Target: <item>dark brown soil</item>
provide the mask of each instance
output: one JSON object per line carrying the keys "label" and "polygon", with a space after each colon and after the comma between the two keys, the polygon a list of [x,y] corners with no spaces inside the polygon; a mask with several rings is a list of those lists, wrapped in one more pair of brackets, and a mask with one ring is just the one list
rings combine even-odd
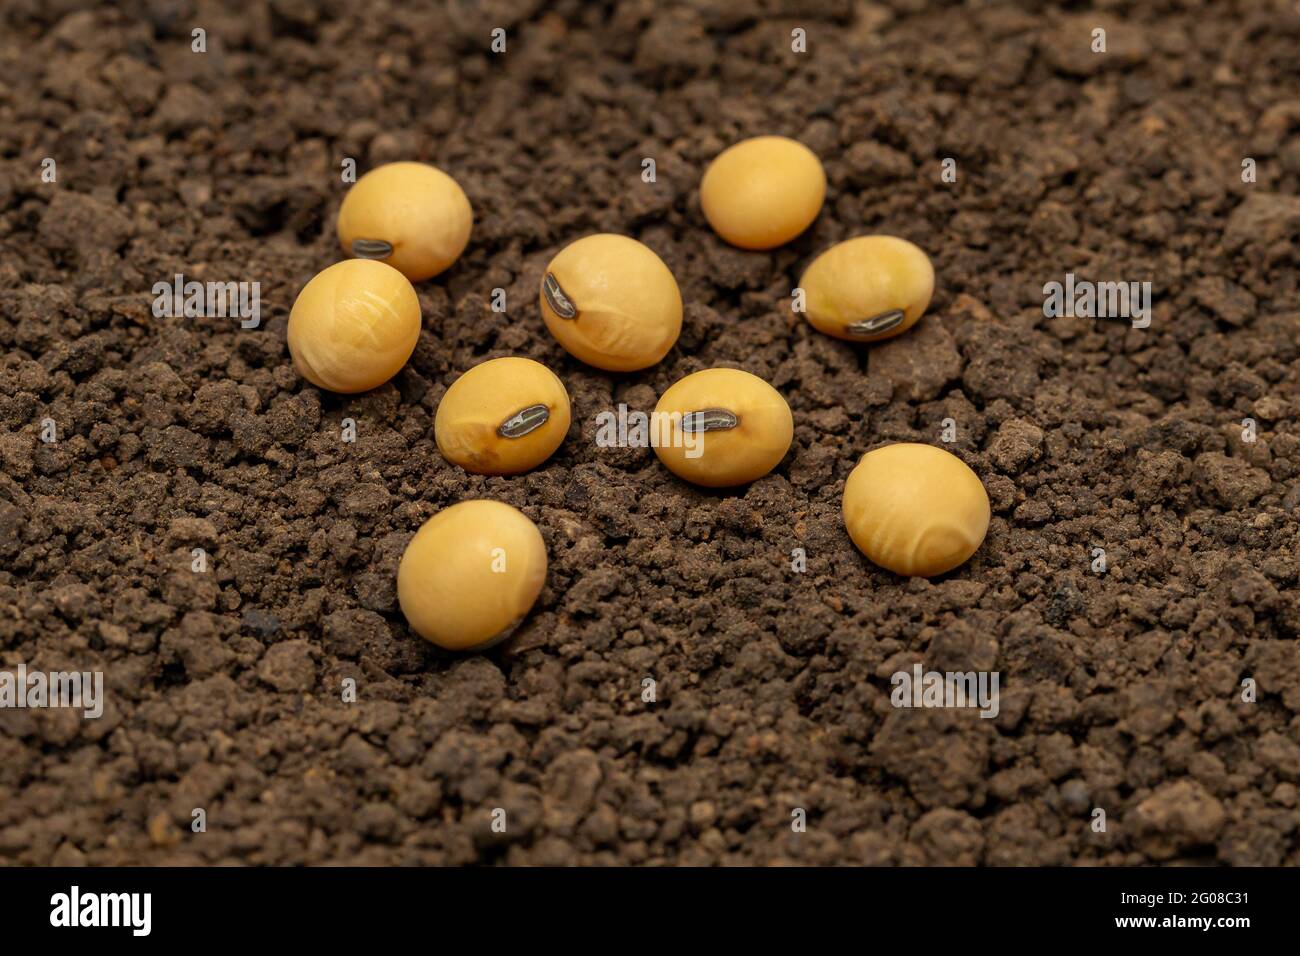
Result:
{"label": "dark brown soil", "polygon": [[[1107,2],[1103,13],[991,2],[558,3],[254,2],[239,10],[165,0],[88,11],[58,0],[8,0],[0,49],[0,666],[104,671],[110,700],[98,722],[68,711],[0,710],[0,861],[14,863],[838,863],[967,864],[1300,863],[1300,427],[1300,269],[1300,16],[1293,2]],[[450,272],[419,287],[426,330],[407,370],[375,393],[344,399],[307,387],[287,360],[285,318],[300,286],[340,256],[333,233],[345,156],[364,170],[396,158],[433,161],[464,184],[477,214],[470,249]],[[503,499],[535,518],[551,553],[548,583],[531,618],[510,642],[482,656],[444,656],[409,632],[394,601],[394,570],[407,538],[437,509],[472,496]],[[839,519],[842,482],[863,451],[892,439],[936,442],[946,417],[994,503],[989,538],[971,562],[941,580],[899,580],[856,553]],[[673,478],[648,451],[596,448],[594,416],[620,402],[645,410],[683,374],[726,363],[768,378],[793,406],[796,445],[776,472],[737,493],[704,493]],[[570,360],[544,330],[536,304],[542,267],[563,244],[596,230],[631,233],[674,269],[687,304],[683,338],[662,364],[634,376],[609,376]],[[441,460],[430,430],[440,394],[472,363],[503,354],[531,355],[558,371],[574,398],[574,428],[555,459],[522,478],[475,478]],[[821,336],[790,312],[790,291],[812,256],[840,238],[870,232],[904,235],[931,253],[939,278],[931,311],[911,333],[870,351]],[[739,137],[772,132],[796,136],[823,157],[830,185],[823,214],[805,237],[771,254],[729,249],[703,223],[696,185],[710,157]],[[1070,272],[1101,281],[1152,281],[1156,305],[1149,330],[1114,321],[1044,318],[1042,286]],[[1001,714],[891,708],[889,675],[918,661],[933,669],[1001,672]],[[154,319],[151,286],[175,275],[262,284],[263,327],[245,332],[232,319]],[[213,555],[209,573],[190,571],[193,547]],[[505,55],[488,52],[493,27],[509,31]],[[191,53],[191,28],[207,29],[208,53]],[[1095,26],[1108,29],[1108,53],[1089,50]],[[507,290],[508,314],[490,311],[493,288]],[[808,53],[790,52],[793,28],[807,30]],[[41,182],[42,158],[57,160],[58,183]],[[940,181],[943,158],[958,160],[958,182]],[[343,418],[357,421],[356,444],[339,441]],[[39,441],[43,418],[56,420],[59,441]],[[791,571],[792,549],[807,549],[807,573]],[[656,159],[657,183],[641,181],[642,158]]]}

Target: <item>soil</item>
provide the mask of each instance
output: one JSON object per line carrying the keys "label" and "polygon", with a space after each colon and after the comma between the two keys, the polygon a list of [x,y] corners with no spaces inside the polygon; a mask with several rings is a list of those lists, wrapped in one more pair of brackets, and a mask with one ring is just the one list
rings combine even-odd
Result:
{"label": "soil", "polygon": [[[0,710],[0,861],[19,864],[733,864],[1300,864],[1300,427],[1300,261],[1300,13],[1291,1],[1062,4],[879,2],[516,3],[254,2],[239,10],[183,0],[132,0],[100,9],[57,0],[8,0],[0,17],[0,666],[103,671],[109,700],[99,721],[65,710]],[[477,214],[470,248],[451,271],[418,286],[426,329],[407,369],[374,393],[342,398],[309,387],[288,361],[284,324],[298,289],[341,255],[333,235],[346,157],[362,171],[395,159],[432,161],[462,182]],[[395,563],[418,525],[444,506],[475,496],[511,502],[539,523],[550,554],[549,580],[533,614],[509,642],[479,656],[448,656],[412,635],[394,602]],[[938,442],[946,418],[993,501],[989,537],[971,562],[940,579],[907,581],[875,568],[854,550],[839,517],[842,483],[862,452],[892,440]],[[647,450],[597,448],[595,415],[622,402],[645,411],[680,376],[715,364],[743,367],[774,383],[794,409],[795,445],[776,471],[745,489],[707,493],[676,480]],[[536,303],[543,266],[566,243],[593,230],[630,233],[672,267],[687,304],[681,341],[659,366],[621,377],[581,366],[545,332]],[[510,353],[538,358],[562,375],[575,405],[571,434],[552,461],[520,478],[476,478],[439,458],[432,417],[446,386],[477,361]],[[910,333],[872,349],[820,336],[790,309],[801,268],[834,241],[871,231],[906,236],[932,255],[939,281],[929,314]],[[728,248],[704,224],[696,187],[709,159],[736,139],[768,132],[798,137],[825,161],[828,201],[808,234],[770,254]],[[891,707],[890,675],[918,663],[940,671],[997,670],[1000,713]],[[1152,283],[1152,323],[1043,316],[1043,285],[1066,276]],[[186,279],[261,282],[262,323],[152,315],[152,285]],[[1107,53],[1091,52],[1093,28],[1107,29]],[[506,29],[506,53],[489,51],[494,27]],[[191,51],[192,28],[206,29],[207,53]],[[208,571],[192,572],[193,548],[210,554]]]}

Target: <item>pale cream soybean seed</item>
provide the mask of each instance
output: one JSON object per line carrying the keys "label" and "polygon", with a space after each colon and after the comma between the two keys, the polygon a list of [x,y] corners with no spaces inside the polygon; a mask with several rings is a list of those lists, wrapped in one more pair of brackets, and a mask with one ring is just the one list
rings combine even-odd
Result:
{"label": "pale cream soybean seed", "polygon": [[541,532],[526,515],[505,503],[488,500],[471,500],[445,508],[424,523],[409,543],[399,563],[397,578],[398,603],[411,628],[423,638],[449,651],[483,650],[509,637],[530,611],[543,587],[547,569],[547,555]]}
{"label": "pale cream soybean seed", "polygon": [[718,368],[705,370],[684,377],[664,392],[655,408],[654,430],[658,437],[654,449],[663,464],[682,479],[707,487],[726,487],[749,483],[767,474],[784,458],[793,438],[793,419],[788,403],[770,384],[750,373],[738,369]]}
{"label": "pale cream soybean seed", "polygon": [[931,445],[915,443],[896,443],[867,452],[845,482],[842,505],[844,523],[855,545],[872,562],[899,575],[930,577],[945,573],[965,563],[981,545],[990,523],[989,498],[977,475],[955,455]]}
{"label": "pale cream soybean seed", "polygon": [[934,290],[934,271],[928,256],[912,242],[892,236],[872,235],[850,239],[835,245],[818,256],[806,269],[798,285],[804,292],[805,316],[808,322],[823,333],[846,340],[867,343],[899,335],[917,322],[928,306]]}
{"label": "pale cream soybean seed", "polygon": [[371,390],[387,381],[402,368],[414,350],[421,327],[420,305],[413,286],[399,271],[381,262],[357,259],[336,263],[313,277],[299,293],[292,308],[287,329],[288,348],[296,368],[311,384],[338,393],[353,393]]}
{"label": "pale cream soybean seed", "polygon": [[399,162],[383,165],[362,176],[345,196],[338,215],[337,234],[344,252],[355,257],[381,260],[402,272],[410,281],[419,282],[437,275],[451,266],[466,249],[473,225],[473,209],[461,186],[450,176],[434,166],[415,162]]}
{"label": "pale cream soybean seed", "polygon": [[564,440],[571,422],[570,400],[563,384],[553,372],[536,361],[519,357],[506,357],[486,361],[468,370],[453,383],[439,403],[434,424],[436,442],[443,457],[468,471],[480,474],[507,475],[528,471],[548,459]]}
{"label": "pale cream soybean seed", "polygon": [[805,231],[817,217],[825,197],[826,179],[820,160],[809,148],[796,141],[782,136],[760,136],[736,143],[719,154],[708,167],[701,181],[700,192],[701,207],[711,227],[725,241],[740,248],[762,250],[774,248],[790,241]]}
{"label": "pale cream soybean seed", "polygon": [[540,310],[547,328],[569,353],[589,365],[611,371],[635,371],[659,362],[676,343],[682,324],[682,300],[676,281],[665,263],[648,247],[624,235],[598,234],[576,240],[558,253],[546,268],[540,287]]}

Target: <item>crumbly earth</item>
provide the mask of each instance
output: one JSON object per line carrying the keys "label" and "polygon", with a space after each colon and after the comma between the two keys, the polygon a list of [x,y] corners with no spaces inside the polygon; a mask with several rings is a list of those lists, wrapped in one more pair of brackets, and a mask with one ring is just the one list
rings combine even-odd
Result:
{"label": "crumbly earth", "polygon": [[[137,0],[95,10],[59,0],[8,0],[0,18],[0,666],[103,671],[109,699],[99,721],[65,710],[0,710],[0,861],[19,864],[465,864],[973,864],[1300,863],[1299,427],[1300,15],[1291,0],[1113,2],[1046,12],[1034,3],[819,2],[413,3],[254,0],[238,11],[186,0]],[[320,393],[295,374],[285,347],[286,314],[303,283],[340,257],[333,233],[345,157],[364,170],[397,158],[433,161],[463,183],[477,214],[470,249],[451,271],[419,286],[425,328],[410,364],[391,384],[356,398]],[[473,496],[511,502],[538,522],[550,553],[549,581],[531,617],[509,642],[481,656],[447,656],[412,635],[394,601],[394,570],[407,539],[437,509]],[[939,580],[900,580],[855,552],[839,517],[842,483],[862,452],[890,440],[939,442],[946,418],[993,501],[990,534],[971,562]],[[719,364],[746,368],[775,384],[794,409],[795,444],[776,471],[746,489],[707,493],[673,478],[647,450],[596,447],[595,415],[622,402],[644,411],[681,375]],[[595,230],[630,233],[673,268],[687,304],[682,339],[662,363],[640,374],[606,375],[569,359],[543,329],[536,298],[544,265],[565,243]],[[574,399],[573,429],[553,460],[520,478],[475,478],[441,460],[430,427],[440,397],[457,374],[487,357],[529,355],[559,372]],[[869,231],[903,235],[931,254],[939,280],[930,313],[904,337],[867,349],[819,335],[791,310],[791,290],[817,251]],[[738,138],[766,132],[796,136],[824,159],[828,201],[809,233],[771,254],[729,249],[704,224],[696,187],[709,158]],[[1043,316],[1043,285],[1066,276],[1153,283],[1151,324]],[[918,663],[938,671],[997,670],[1000,713],[891,707],[890,675]],[[263,323],[153,316],[153,284],[189,279],[260,282]],[[507,52],[489,52],[494,27],[507,30]],[[206,29],[207,53],[191,52],[192,28]]]}

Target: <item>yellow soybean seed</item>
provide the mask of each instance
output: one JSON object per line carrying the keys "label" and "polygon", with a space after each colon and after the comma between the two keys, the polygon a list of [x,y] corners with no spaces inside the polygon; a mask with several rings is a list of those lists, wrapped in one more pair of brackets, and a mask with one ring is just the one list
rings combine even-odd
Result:
{"label": "yellow soybean seed", "polygon": [[851,473],[844,488],[842,508],[846,527],[857,548],[874,563],[899,575],[928,577],[942,574],[966,562],[982,544],[991,518],[988,496],[977,475],[955,455],[927,444],[897,443],[867,452]]}
{"label": "yellow soybean seed", "polygon": [[432,165],[414,162],[397,162],[380,166],[360,178],[346,195],[338,214],[337,233],[344,252],[355,257],[381,260],[402,272],[412,282],[422,281],[443,272],[459,258],[468,243],[473,221],[471,204],[458,182]]}
{"label": "yellow soybean seed", "polygon": [[527,516],[507,504],[489,500],[471,500],[448,507],[425,522],[409,543],[399,563],[397,575],[398,600],[403,613],[414,632],[448,651],[481,650],[507,638],[530,611],[544,584],[548,559],[541,532]]}
{"label": "yellow soybean seed", "polygon": [[312,278],[300,292],[292,308],[287,329],[289,352],[298,371],[314,385],[334,392],[351,393],[366,391],[385,383],[402,368],[414,350],[421,327],[420,305],[413,286],[402,274],[384,263],[367,260],[347,260],[330,266]]}
{"label": "yellow soybean seed", "polygon": [[763,250],[777,247],[797,237],[816,219],[825,198],[826,179],[820,160],[809,148],[794,140],[779,136],[761,136],[736,143],[719,154],[706,170],[700,186],[700,200],[704,215],[715,232],[730,244],[746,249]]}
{"label": "yellow soybean seed", "polygon": [[872,235],[850,239],[833,246],[815,259],[804,272],[799,284],[805,295],[806,319],[819,331],[838,338],[860,342],[876,341],[898,335],[916,323],[929,304],[934,289],[934,271],[928,256],[912,242],[892,236]]}
{"label": "yellow soybean seed", "polygon": [[535,360],[517,357],[506,357],[483,362],[461,375],[446,392],[438,406],[434,425],[436,442],[443,457],[468,471],[479,474],[510,475],[533,469],[552,455],[564,439],[570,424],[570,401],[565,387],[555,374]]}
{"label": "yellow soybean seed", "polygon": [[575,241],[559,252],[547,267],[541,286],[540,309],[547,328],[568,352],[585,363],[608,371],[630,371],[642,369],[659,362],[676,343],[682,325],[682,301],[678,286],[669,268],[650,248],[628,237],[612,234],[596,234]]}
{"label": "yellow soybean seed", "polygon": [[690,374],[665,391],[656,406],[653,427],[655,431],[655,452],[664,465],[681,478],[706,487],[727,487],[751,482],[767,474],[784,458],[793,438],[793,418],[787,402],[771,385],[749,372],[718,367]]}

